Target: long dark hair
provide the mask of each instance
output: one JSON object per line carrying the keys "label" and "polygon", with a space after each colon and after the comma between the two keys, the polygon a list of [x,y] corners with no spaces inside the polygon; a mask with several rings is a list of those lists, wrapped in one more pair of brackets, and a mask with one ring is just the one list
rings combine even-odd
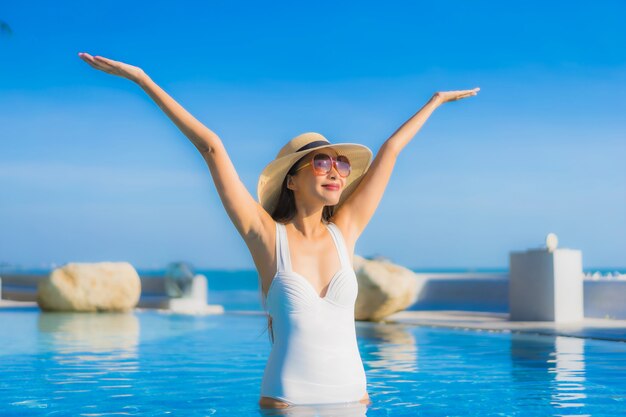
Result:
{"label": "long dark hair", "polygon": [[[281,189],[277,204],[271,214],[271,217],[277,222],[284,224],[292,220],[297,211],[295,203],[295,197],[293,191],[287,187],[289,177],[294,175],[300,164],[310,153],[307,153],[292,165],[292,166],[285,176],[281,185]],[[330,221],[335,212],[336,206],[324,206],[322,213],[322,219],[326,222]],[[269,336],[272,343],[274,342],[274,336],[271,316],[266,313],[268,323],[267,327]]]}

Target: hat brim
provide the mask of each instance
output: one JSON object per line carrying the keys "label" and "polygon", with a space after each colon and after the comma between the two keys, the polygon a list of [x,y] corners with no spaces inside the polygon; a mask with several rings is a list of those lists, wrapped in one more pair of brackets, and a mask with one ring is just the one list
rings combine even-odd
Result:
{"label": "hat brim", "polygon": [[347,156],[350,161],[352,169],[350,174],[346,179],[346,183],[337,206],[340,206],[358,186],[364,175],[367,171],[372,161],[373,153],[367,146],[354,143],[329,143],[329,144],[293,153],[274,160],[265,167],[259,177],[257,188],[257,193],[258,201],[267,212],[271,215],[279,198],[282,184],[287,173],[294,163],[307,154],[313,151],[330,147],[336,149],[338,153]]}

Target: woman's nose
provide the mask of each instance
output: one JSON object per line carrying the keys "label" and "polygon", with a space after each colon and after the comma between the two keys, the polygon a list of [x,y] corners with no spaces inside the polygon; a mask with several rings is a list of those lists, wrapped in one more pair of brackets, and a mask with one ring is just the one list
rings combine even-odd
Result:
{"label": "woman's nose", "polygon": [[330,173],[332,179],[336,179],[339,175],[336,167],[334,163],[333,163],[329,172],[329,175]]}

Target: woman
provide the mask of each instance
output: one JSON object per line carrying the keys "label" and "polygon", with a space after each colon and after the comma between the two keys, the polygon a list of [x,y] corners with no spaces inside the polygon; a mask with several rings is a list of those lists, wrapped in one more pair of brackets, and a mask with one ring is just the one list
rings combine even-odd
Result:
{"label": "woman", "polygon": [[378,206],[399,154],[437,107],[444,103],[476,95],[480,89],[438,92],[382,145],[373,162],[371,151],[363,145],[348,143],[331,144],[323,135],[312,132],[302,134],[289,141],[261,174],[257,191],[259,202],[255,201],[240,180],[220,138],[197,120],[148,77],[140,68],[102,57],[79,52],[79,57],[96,69],[126,78],[138,84],[193,143],[206,161],[225,209],[250,251],[261,279],[261,287],[273,347],[264,372],[259,403],[262,408],[283,408],[291,405],[354,402],[369,403],[364,370],[357,346],[354,322],[354,306],[358,288],[352,262],[355,244]]}

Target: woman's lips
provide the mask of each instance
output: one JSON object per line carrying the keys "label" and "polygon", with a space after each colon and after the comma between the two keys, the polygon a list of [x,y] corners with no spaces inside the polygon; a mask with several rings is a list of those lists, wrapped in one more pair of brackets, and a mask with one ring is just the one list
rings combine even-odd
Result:
{"label": "woman's lips", "polygon": [[339,186],[337,185],[323,185],[324,188],[335,191],[339,190]]}

